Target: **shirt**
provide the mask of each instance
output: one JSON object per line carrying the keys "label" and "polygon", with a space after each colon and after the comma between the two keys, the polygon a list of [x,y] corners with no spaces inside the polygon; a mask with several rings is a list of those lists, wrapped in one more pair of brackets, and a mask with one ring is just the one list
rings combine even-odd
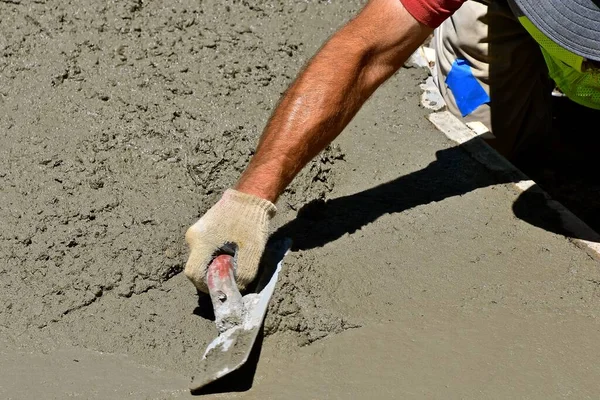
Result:
{"label": "shirt", "polygon": [[419,22],[432,28],[437,28],[442,22],[456,11],[466,0],[400,0],[408,12]]}

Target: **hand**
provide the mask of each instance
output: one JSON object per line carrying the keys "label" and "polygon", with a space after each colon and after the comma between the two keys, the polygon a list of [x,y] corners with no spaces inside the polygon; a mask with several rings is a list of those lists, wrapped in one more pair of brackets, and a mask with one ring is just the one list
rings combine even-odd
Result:
{"label": "hand", "polygon": [[269,220],[275,215],[276,209],[275,205],[269,201],[259,197],[231,189],[223,194],[222,198],[193,225],[187,231],[185,237],[190,250],[190,254],[184,270],[185,275],[192,281],[198,290],[207,293],[206,278],[207,268],[215,256],[225,249],[233,249],[236,262],[236,281],[240,290],[244,290],[255,278],[258,268],[268,237]]}

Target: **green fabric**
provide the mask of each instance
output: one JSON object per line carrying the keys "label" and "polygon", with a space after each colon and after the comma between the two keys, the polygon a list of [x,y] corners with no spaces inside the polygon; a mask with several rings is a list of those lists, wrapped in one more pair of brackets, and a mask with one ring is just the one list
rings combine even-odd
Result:
{"label": "green fabric", "polygon": [[584,58],[569,51],[563,48],[554,42],[537,29],[529,19],[523,16],[518,18],[521,23],[524,27],[539,44],[548,67],[550,76],[555,82],[558,88],[570,99],[582,105],[596,109],[600,109],[600,70],[593,68],[586,68],[587,64]]}

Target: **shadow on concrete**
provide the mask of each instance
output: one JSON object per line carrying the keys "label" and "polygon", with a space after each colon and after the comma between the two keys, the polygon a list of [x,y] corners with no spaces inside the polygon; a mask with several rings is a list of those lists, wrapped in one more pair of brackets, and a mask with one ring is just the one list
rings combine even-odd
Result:
{"label": "shadow on concrete", "polygon": [[[280,228],[275,232],[274,237],[290,237],[294,241],[293,250],[304,250],[322,246],[341,237],[345,234],[354,232],[385,214],[398,213],[417,206],[439,201],[455,196],[460,196],[480,188],[498,184],[521,181],[521,176],[499,171],[491,171],[468,154],[480,154],[476,148],[482,146],[481,140],[477,138],[459,146],[438,151],[436,155],[436,160],[423,169],[355,194],[328,200],[316,200],[307,204],[299,210],[297,217]],[[513,206],[513,211],[517,217],[533,225],[557,234],[593,241],[599,237],[592,231],[584,231],[576,234],[565,226],[563,216],[560,212],[550,206],[549,199],[534,185],[518,197]],[[464,150],[471,147],[470,152]]]}
{"label": "shadow on concrete", "polygon": [[215,321],[215,316],[213,306],[209,295],[203,292],[197,291],[198,298],[198,302],[197,307],[193,310],[193,314],[194,314],[203,318],[211,321]]}
{"label": "shadow on concrete", "polygon": [[513,163],[545,190],[554,200],[558,201],[584,221],[596,232],[600,232],[600,177],[598,171],[598,165],[600,146],[600,138],[598,127],[598,121],[600,117],[600,111],[581,106],[565,98],[552,98],[553,112],[553,125],[554,137],[549,148],[539,152],[536,157],[524,158]]}

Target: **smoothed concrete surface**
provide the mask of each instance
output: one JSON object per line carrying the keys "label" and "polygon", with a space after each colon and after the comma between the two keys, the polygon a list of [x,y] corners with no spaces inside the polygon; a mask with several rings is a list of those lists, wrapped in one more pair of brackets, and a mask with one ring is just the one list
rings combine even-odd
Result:
{"label": "smoothed concrete surface", "polygon": [[185,386],[190,382],[187,377],[150,366],[142,365],[123,355],[108,354],[75,348],[57,350],[45,353],[35,352],[0,350],[0,399],[64,399],[69,398],[92,399],[110,399],[121,398],[140,399],[179,398],[188,393]]}

